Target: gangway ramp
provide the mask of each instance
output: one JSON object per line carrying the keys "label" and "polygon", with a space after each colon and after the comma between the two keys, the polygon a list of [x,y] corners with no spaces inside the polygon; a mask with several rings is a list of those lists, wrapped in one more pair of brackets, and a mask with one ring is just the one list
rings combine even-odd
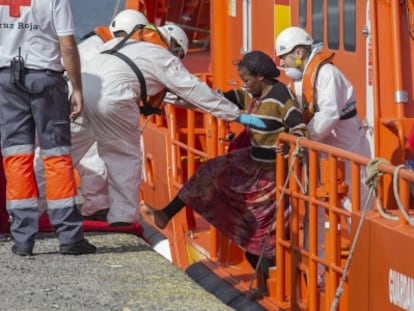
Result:
{"label": "gangway ramp", "polygon": [[110,311],[159,310],[221,310],[233,310],[192,280],[189,276],[151,248],[145,241],[133,234],[117,233],[86,233],[87,239],[97,246],[98,250],[97,254],[78,256],[63,256],[58,253],[58,242],[54,233],[42,233],[37,236],[33,257],[21,257],[11,253],[12,240],[0,241],[0,294],[1,298],[0,311],[17,310],[22,311],[67,310]]}

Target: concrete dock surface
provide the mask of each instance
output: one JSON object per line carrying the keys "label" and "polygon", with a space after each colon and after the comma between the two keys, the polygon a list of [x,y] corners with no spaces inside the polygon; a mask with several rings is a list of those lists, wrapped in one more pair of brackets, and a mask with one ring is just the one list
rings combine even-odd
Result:
{"label": "concrete dock surface", "polygon": [[189,276],[151,248],[145,241],[133,234],[117,233],[86,233],[86,238],[98,248],[97,254],[76,256],[64,256],[58,253],[58,241],[54,233],[40,233],[37,237],[33,256],[23,257],[14,254],[10,251],[13,244],[9,237],[0,241],[0,311],[52,311],[56,310],[97,311],[171,310],[178,311],[217,310],[222,311],[233,310],[192,280]]}

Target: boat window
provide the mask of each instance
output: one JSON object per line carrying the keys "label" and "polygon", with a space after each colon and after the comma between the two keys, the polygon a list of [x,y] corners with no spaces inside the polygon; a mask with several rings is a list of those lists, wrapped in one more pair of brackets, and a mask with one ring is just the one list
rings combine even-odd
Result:
{"label": "boat window", "polygon": [[307,19],[307,0],[300,0],[299,3],[299,26],[305,29],[306,29]]}
{"label": "boat window", "polygon": [[343,22],[344,34],[344,49],[347,51],[355,51],[356,47],[356,0],[343,0],[344,8],[343,12],[344,12]]}
{"label": "boat window", "polygon": [[323,13],[324,11],[323,0],[316,0],[312,1],[312,35],[315,42],[323,42],[324,40],[324,34],[323,30],[324,24]]}
{"label": "boat window", "polygon": [[329,0],[328,3],[328,11],[327,20],[328,24],[327,29],[327,34],[328,48],[331,49],[335,49],[335,50],[339,48],[339,40],[340,36],[339,25],[339,5],[338,0]]}

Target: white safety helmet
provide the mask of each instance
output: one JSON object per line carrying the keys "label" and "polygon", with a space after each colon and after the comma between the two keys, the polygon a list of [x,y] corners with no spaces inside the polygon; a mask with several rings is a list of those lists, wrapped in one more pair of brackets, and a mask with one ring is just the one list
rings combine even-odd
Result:
{"label": "white safety helmet", "polygon": [[109,27],[112,34],[119,31],[124,31],[129,34],[137,24],[145,25],[148,24],[148,21],[144,14],[136,10],[131,9],[127,9],[122,11],[118,13],[112,21]]}
{"label": "white safety helmet", "polygon": [[185,56],[188,52],[189,44],[188,38],[184,30],[180,27],[174,24],[169,24],[158,27],[158,29],[161,33],[168,41],[169,44],[172,37],[183,50]]}
{"label": "white safety helmet", "polygon": [[290,27],[283,30],[278,36],[275,43],[275,52],[278,57],[292,52],[295,47],[301,45],[313,45],[313,38],[303,29],[299,27]]}

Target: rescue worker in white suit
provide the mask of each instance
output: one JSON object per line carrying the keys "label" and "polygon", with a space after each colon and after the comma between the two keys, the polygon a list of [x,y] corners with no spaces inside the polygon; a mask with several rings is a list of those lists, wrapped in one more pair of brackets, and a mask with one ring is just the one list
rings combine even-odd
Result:
{"label": "rescue worker in white suit", "polygon": [[[81,212],[85,219],[98,219],[105,220],[108,209],[108,196],[107,189],[108,185],[107,174],[104,162],[99,156],[96,143],[94,143],[85,154],[81,157],[79,162],[73,162],[80,176],[80,191],[82,195],[83,201]],[[89,61],[99,53],[101,48],[106,42],[118,36],[131,32],[134,27],[138,24],[144,26],[149,23],[144,14],[135,10],[123,10],[117,14],[108,27],[97,27],[94,31],[96,34],[82,40],[79,44],[79,48],[81,59],[81,65],[83,69]],[[88,144],[88,141],[85,142],[81,131],[81,123],[84,121],[82,116],[79,121],[73,122],[71,127],[72,137],[72,144],[78,146],[85,143]],[[80,158],[74,154],[79,148],[72,148],[71,155],[75,160]]]}
{"label": "rescue worker in white suit", "polygon": [[[105,163],[108,174],[109,211],[107,219],[111,226],[124,226],[138,221],[139,211],[138,190],[140,186],[142,157],[140,147],[140,132],[139,128],[140,110],[137,103],[143,92],[150,96],[157,94],[165,88],[186,102],[185,107],[198,108],[215,116],[227,120],[233,120],[256,127],[265,127],[264,123],[253,116],[245,114],[240,114],[239,108],[219,94],[211,89],[186,69],[177,55],[183,57],[188,51],[188,38],[182,29],[174,25],[166,25],[162,31],[170,42],[168,49],[156,44],[143,41],[127,40],[117,51],[129,58],[139,69],[145,81],[146,87],[141,89],[141,85],[134,70],[123,60],[113,55],[102,53],[97,56],[87,64],[82,73],[82,79],[84,83],[85,108],[84,113],[85,138],[89,138],[91,142],[97,141],[99,154]],[[119,44],[120,39],[114,39],[104,45],[103,50],[108,50]],[[82,151],[77,150],[74,154],[82,155]]]}
{"label": "rescue worker in white suit", "polygon": [[[75,156],[79,161],[74,163],[81,181],[80,190],[83,200],[81,212],[85,219],[101,220],[105,220],[108,209],[107,176],[105,165],[99,156],[96,143],[90,146],[88,151],[84,154],[82,158]],[[136,10],[127,9],[120,12],[114,17],[109,26],[99,26],[83,37],[78,45],[81,63],[81,68],[84,68],[88,62],[99,53],[103,45],[108,41],[118,36],[131,32],[134,27],[139,24],[144,26],[149,23],[144,14]],[[44,188],[45,182],[43,172],[43,166],[39,157],[36,157],[36,176],[40,190],[40,196],[39,201],[41,213],[46,212],[46,202],[44,198]],[[82,128],[83,116],[71,123],[72,144],[77,146],[88,142],[84,142],[81,130]],[[76,152],[77,148],[73,148],[71,153]]]}
{"label": "rescue worker in white suit", "polygon": [[[361,121],[356,110],[356,99],[353,86],[339,69],[332,64],[334,53],[322,52],[322,44],[314,44],[313,38],[303,29],[299,27],[289,27],[282,31],[277,38],[275,44],[276,55],[280,58],[280,64],[286,75],[293,80],[291,86],[303,111],[304,117],[309,133],[310,139],[359,154],[367,157],[371,157],[369,142],[361,125]],[[318,243],[320,255],[324,253],[322,246],[324,235],[324,220],[325,214],[323,210],[319,208],[318,227],[321,231],[318,235],[320,239]],[[368,196],[368,190],[365,184],[366,171],[361,168],[360,175],[361,181],[360,208],[363,208]],[[346,196],[341,202],[343,207],[349,211],[351,210],[351,188]],[[347,185],[351,186],[351,170],[350,163],[345,164],[345,181]]]}

